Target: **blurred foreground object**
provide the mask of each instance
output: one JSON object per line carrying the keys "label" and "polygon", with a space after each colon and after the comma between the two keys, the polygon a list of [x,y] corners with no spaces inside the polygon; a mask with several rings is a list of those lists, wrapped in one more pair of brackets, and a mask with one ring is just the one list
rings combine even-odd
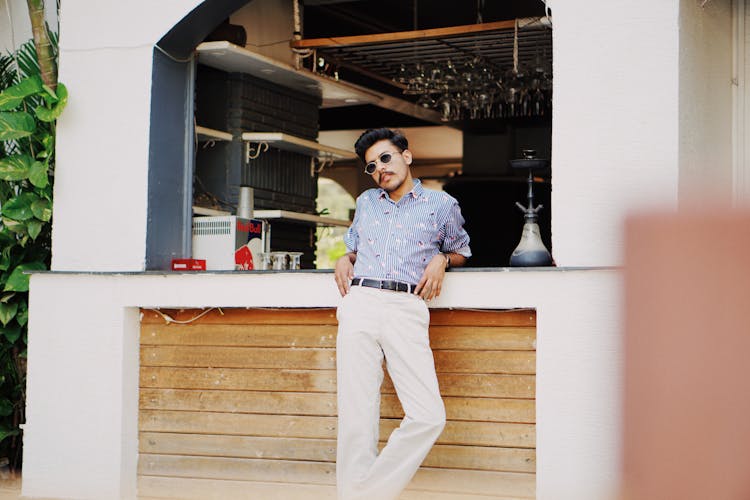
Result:
{"label": "blurred foreground object", "polygon": [[669,215],[636,216],[626,224],[625,321],[625,373],[623,463],[623,500],[677,499],[684,500],[745,500],[750,498],[750,213],[718,209]]}

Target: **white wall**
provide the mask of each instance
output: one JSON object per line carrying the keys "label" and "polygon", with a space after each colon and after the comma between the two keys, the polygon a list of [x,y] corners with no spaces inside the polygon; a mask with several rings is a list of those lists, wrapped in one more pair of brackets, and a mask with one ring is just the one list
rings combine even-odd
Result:
{"label": "white wall", "polygon": [[554,79],[552,145],[553,178],[552,203],[552,236],[554,259],[559,266],[617,265],[623,261],[622,229],[623,219],[630,210],[655,205],[676,206],[678,193],[678,0],[638,0],[611,2],[588,0],[548,0],[553,16],[553,69]]}
{"label": "white wall", "polygon": [[[5,54],[14,50],[20,45],[32,38],[32,32],[26,0],[0,0],[0,53]],[[57,31],[58,16],[57,15],[56,5],[54,1],[47,0],[46,4],[45,17],[51,30]]]}
{"label": "white wall", "polygon": [[[31,276],[31,307],[33,312],[30,319],[27,422],[25,426],[23,496],[94,499],[132,498],[136,480],[138,396],[138,320],[135,307],[335,307],[340,299],[331,273],[110,275],[50,273]],[[611,270],[567,271],[454,272],[447,276],[443,294],[431,307],[505,308],[528,307],[537,308],[537,497],[541,500],[599,500],[613,497],[617,484],[620,424],[619,409],[621,353],[619,335],[620,313],[619,272]]]}
{"label": "white wall", "polygon": [[167,0],[156,2],[137,0],[126,2],[94,2],[79,0],[68,0],[62,3],[60,34],[60,55],[59,78],[68,87],[70,95],[67,108],[58,121],[57,136],[57,159],[54,194],[52,268],[56,270],[143,270],[145,266],[146,224],[151,76],[153,45],[197,4],[199,0]]}
{"label": "white wall", "polygon": [[729,203],[733,194],[732,135],[732,61],[733,48],[732,31],[732,12],[730,0],[712,0],[701,7],[699,2],[692,0],[680,0],[680,43],[679,60],[680,64],[679,115],[679,193],[680,203],[694,203],[698,200],[722,199]]}
{"label": "white wall", "polygon": [[733,125],[734,175],[734,187],[735,199],[739,204],[750,205],[750,0],[738,0],[733,3],[733,22],[734,76],[737,84],[735,88],[733,105],[734,115]]}

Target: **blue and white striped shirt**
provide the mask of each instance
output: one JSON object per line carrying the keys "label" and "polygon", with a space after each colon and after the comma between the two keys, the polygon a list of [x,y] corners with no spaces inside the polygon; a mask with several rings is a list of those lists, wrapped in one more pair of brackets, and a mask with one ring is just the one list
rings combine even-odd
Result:
{"label": "blue and white striped shirt", "polygon": [[356,252],[357,256],[354,266],[354,273],[356,277],[396,280],[415,284],[419,282],[428,263],[437,253],[457,253],[470,258],[469,237],[463,227],[464,221],[457,200],[447,193],[423,188],[419,180],[414,180],[414,188],[395,203],[382,188],[373,188],[362,193],[357,199],[355,217],[344,238],[348,252]]}

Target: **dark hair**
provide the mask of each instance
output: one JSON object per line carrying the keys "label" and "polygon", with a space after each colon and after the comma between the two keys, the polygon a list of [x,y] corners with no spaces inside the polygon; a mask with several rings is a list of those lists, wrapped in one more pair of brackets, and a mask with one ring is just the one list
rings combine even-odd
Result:
{"label": "dark hair", "polygon": [[368,129],[358,138],[354,145],[355,151],[357,155],[363,163],[366,162],[365,157],[366,151],[374,144],[382,140],[387,140],[402,151],[408,149],[408,142],[406,138],[400,131],[396,131],[386,128],[379,128],[375,129]]}

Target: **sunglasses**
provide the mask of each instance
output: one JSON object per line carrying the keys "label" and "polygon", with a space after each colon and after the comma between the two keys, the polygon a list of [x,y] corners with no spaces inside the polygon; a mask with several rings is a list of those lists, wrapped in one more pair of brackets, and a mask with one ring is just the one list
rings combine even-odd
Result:
{"label": "sunglasses", "polygon": [[[401,154],[401,152],[384,152],[379,156],[377,161],[384,165],[390,162],[394,154]],[[375,160],[366,164],[364,168],[364,172],[369,175],[374,174],[377,168],[377,164]]]}

